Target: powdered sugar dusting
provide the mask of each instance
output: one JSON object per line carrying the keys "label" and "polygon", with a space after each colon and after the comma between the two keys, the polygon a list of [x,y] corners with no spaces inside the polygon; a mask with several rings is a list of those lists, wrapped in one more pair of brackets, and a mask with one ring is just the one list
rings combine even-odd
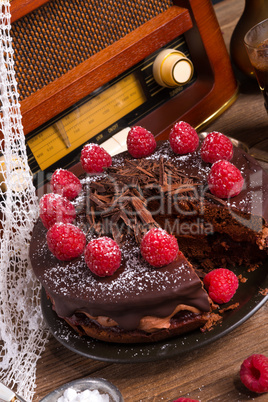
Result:
{"label": "powdered sugar dusting", "polygon": [[[172,271],[167,268],[163,269],[155,269],[144,263],[140,256],[140,249],[130,240],[132,244],[132,252],[129,253],[130,242],[126,242],[122,249],[122,254],[124,257],[125,267],[111,278],[99,278],[94,276],[86,266],[83,255],[78,259],[70,263],[61,263],[55,259],[55,265],[51,268],[46,269],[43,275],[44,284],[49,287],[53,286],[54,292],[64,296],[74,293],[81,298],[96,300],[101,298],[103,302],[109,302],[118,303],[133,297],[136,298],[145,293],[151,293],[155,295],[159,292],[163,295],[163,292],[169,292],[170,287],[178,288],[184,284],[185,279],[189,280],[190,271],[190,267],[185,264],[180,264]],[[47,252],[46,245],[43,245],[43,250],[40,250],[44,259]]]}
{"label": "powdered sugar dusting", "polygon": [[161,156],[165,160],[170,160],[172,157],[172,163],[177,166],[181,168],[182,171],[189,172],[189,165],[194,174],[201,177],[199,178],[205,180],[210,170],[211,165],[203,162],[200,156],[200,151],[199,149],[194,152],[183,155],[175,154],[172,150],[170,146],[169,141],[165,141],[161,143],[153,155],[151,155],[144,159],[153,160],[159,160]]}

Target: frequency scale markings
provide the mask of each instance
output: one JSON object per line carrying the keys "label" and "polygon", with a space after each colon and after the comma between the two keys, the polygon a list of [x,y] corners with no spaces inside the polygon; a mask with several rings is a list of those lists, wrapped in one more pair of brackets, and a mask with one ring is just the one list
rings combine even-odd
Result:
{"label": "frequency scale markings", "polygon": [[134,74],[130,74],[92,99],[83,104],[60,120],[62,126],[65,131],[70,143],[66,146],[59,129],[60,125],[53,124],[35,136],[27,142],[40,168],[44,170],[80,146],[130,112],[135,109],[146,101],[146,99],[139,81]]}

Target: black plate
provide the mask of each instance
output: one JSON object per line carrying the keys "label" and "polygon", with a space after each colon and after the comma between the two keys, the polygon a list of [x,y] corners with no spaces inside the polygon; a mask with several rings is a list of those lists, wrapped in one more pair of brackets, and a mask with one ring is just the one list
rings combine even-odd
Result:
{"label": "black plate", "polygon": [[185,335],[173,338],[169,340],[148,344],[116,344],[108,343],[92,339],[88,337],[81,337],[72,330],[65,321],[60,319],[52,309],[50,301],[47,298],[44,290],[42,290],[41,304],[44,317],[54,337],[63,345],[72,351],[89,358],[97,360],[119,363],[147,362],[170,358],[202,347],[211,343],[222,337],[243,323],[253,315],[268,299],[268,295],[264,296],[259,292],[262,289],[268,288],[268,261],[256,270],[249,273],[241,267],[234,270],[237,275],[241,274],[248,279],[246,283],[240,283],[239,288],[234,297],[229,304],[239,302],[239,308],[225,312],[222,323],[215,326],[211,331],[203,333],[199,330],[194,331]]}

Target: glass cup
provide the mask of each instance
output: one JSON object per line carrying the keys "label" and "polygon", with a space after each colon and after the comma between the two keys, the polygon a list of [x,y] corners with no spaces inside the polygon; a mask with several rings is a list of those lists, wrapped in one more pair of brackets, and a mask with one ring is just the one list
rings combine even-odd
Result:
{"label": "glass cup", "polygon": [[266,110],[268,114],[268,19],[266,19],[259,23],[250,29],[245,36],[244,39],[245,46],[251,63],[254,69],[255,74],[260,88],[263,94],[265,103]]}

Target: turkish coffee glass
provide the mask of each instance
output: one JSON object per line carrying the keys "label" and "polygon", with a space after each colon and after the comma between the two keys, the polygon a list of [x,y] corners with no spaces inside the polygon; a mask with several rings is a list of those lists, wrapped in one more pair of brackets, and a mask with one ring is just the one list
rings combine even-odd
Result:
{"label": "turkish coffee glass", "polygon": [[247,33],[244,38],[244,42],[249,58],[254,70],[259,86],[264,97],[266,111],[268,112],[268,20],[267,18],[250,29]]}

